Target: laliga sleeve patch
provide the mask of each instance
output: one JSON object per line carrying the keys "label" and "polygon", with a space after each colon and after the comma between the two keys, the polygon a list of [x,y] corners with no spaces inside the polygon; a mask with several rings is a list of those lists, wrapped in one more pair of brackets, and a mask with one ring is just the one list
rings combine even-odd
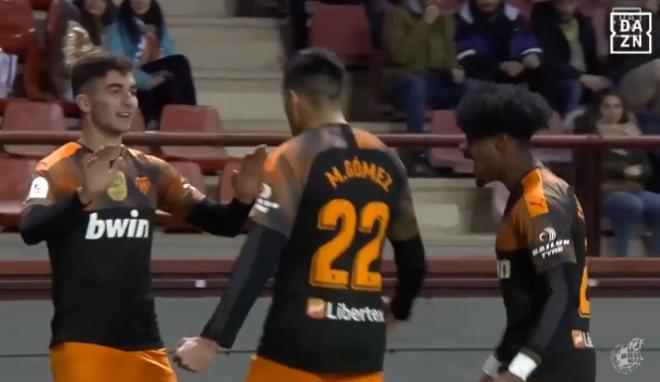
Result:
{"label": "laliga sleeve patch", "polygon": [[37,177],[32,181],[28,197],[28,199],[43,199],[47,198],[49,190],[49,184],[45,177]]}

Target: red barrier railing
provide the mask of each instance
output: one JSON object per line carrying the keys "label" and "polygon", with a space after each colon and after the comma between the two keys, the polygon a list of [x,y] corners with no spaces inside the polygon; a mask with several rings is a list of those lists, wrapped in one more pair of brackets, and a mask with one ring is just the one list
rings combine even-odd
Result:
{"label": "red barrier railing", "polygon": [[[533,144],[538,147],[548,148],[585,149],[585,160],[582,167],[583,175],[577,174],[586,185],[598,185],[602,184],[601,167],[601,148],[630,147],[650,149],[660,147],[660,136],[626,137],[602,137],[594,135],[539,135],[533,139]],[[277,145],[289,138],[288,134],[239,133],[212,134],[208,133],[173,133],[147,132],[126,134],[124,140],[126,144],[166,146],[170,145],[185,146],[254,146],[260,144]],[[457,147],[465,138],[461,135],[411,134],[383,134],[378,136],[389,146],[427,148],[434,147]],[[586,188],[581,191],[582,200],[588,221],[587,233],[590,255],[597,256],[600,252],[601,216],[600,212],[601,200],[600,186],[597,186],[595,192]],[[79,132],[0,132],[0,144],[45,144],[64,143],[79,138]]]}

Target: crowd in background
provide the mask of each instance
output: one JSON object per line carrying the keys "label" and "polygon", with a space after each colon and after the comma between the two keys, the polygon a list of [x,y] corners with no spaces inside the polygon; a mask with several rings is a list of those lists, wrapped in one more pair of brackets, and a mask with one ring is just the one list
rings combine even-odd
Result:
{"label": "crowd in background", "polygon": [[[566,118],[566,126],[578,133],[595,133],[605,135],[660,134],[660,39],[654,37],[652,55],[599,55],[594,22],[580,11],[582,0],[548,0],[535,2],[528,13],[502,0],[464,0],[453,14],[444,13],[445,0],[325,0],[330,3],[363,3],[370,23],[371,40],[384,59],[382,74],[385,100],[404,114],[407,130],[412,133],[424,133],[428,109],[453,109],[464,94],[488,82],[520,84],[542,94],[555,111]],[[197,104],[196,92],[189,62],[177,50],[160,6],[156,0],[124,0],[118,4],[109,0],[70,0],[56,28],[60,36],[50,48],[50,79],[57,97],[71,100],[69,71],[74,62],[86,54],[106,50],[126,56],[134,62],[140,108],[149,129],[156,128],[165,104]],[[614,149],[604,154],[604,215],[611,220],[615,235],[614,252],[625,257],[631,238],[639,233],[640,227],[649,227],[653,253],[660,255],[660,183],[660,152]],[[308,45],[308,2],[304,0],[289,0],[287,8],[295,51]],[[659,0],[611,0],[609,6],[639,6],[652,12],[653,33],[660,28]],[[425,152],[416,152],[408,166],[412,175],[423,173],[429,165]]]}

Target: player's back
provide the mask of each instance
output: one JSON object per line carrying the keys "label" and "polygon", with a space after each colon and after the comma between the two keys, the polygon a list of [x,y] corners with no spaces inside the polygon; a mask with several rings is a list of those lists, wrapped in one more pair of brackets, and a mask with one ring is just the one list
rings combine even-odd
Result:
{"label": "player's back", "polygon": [[409,192],[403,168],[390,151],[372,134],[343,125],[329,125],[305,132],[280,148],[268,159],[271,163],[284,161],[289,164],[279,170],[291,172],[287,195],[279,195],[277,199],[282,205],[274,206],[260,198],[256,208],[280,208],[292,220],[288,242],[281,256],[276,277],[273,303],[266,322],[259,354],[289,366],[320,373],[356,373],[381,371],[385,341],[385,316],[382,298],[382,280],[379,272],[382,248],[392,217],[397,213],[402,194]]}

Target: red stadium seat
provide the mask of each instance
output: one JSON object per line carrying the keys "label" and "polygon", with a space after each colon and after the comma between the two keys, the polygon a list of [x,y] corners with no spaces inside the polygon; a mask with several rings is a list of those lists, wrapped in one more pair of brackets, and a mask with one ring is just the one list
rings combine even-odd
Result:
{"label": "red stadium seat", "polygon": [[56,0],[30,0],[33,9],[38,10],[45,10],[49,9],[50,4]]}
{"label": "red stadium seat", "polygon": [[[163,111],[160,127],[160,132],[199,133],[218,133],[222,132],[222,125],[218,112],[214,108],[203,106],[175,105],[167,105]],[[190,147],[192,146],[161,146],[163,156],[169,160],[191,161],[197,163],[201,168],[204,173],[214,172],[222,170],[227,161],[231,159],[224,147],[214,146]]]}
{"label": "red stadium seat", "polygon": [[[203,175],[200,168],[196,163],[190,162],[171,162],[170,164],[193,186],[206,195],[206,188]],[[197,228],[193,227],[184,221],[163,211],[158,211],[157,215],[159,223],[165,227],[165,232],[175,233],[190,232],[200,232]]]}
{"label": "red stadium seat", "polygon": [[[2,126],[4,131],[40,132],[41,131],[62,131],[66,130],[66,121],[61,108],[57,103],[22,101],[14,101],[9,103],[6,108]],[[44,157],[54,150],[57,146],[35,145],[5,145],[5,151],[14,156],[19,156],[39,159]]]}
{"label": "red stadium seat", "polygon": [[39,46],[34,18],[34,14],[29,0],[0,0],[0,47],[5,53],[15,54],[24,59],[30,50]]}
{"label": "red stadium seat", "polygon": [[[146,131],[146,127],[144,119],[142,114],[138,108],[137,113],[133,118],[131,127],[130,132],[133,133],[143,133]],[[146,154],[152,154],[156,151],[152,147],[148,146],[131,146],[131,147],[140,151]]]}
{"label": "red stadium seat", "polygon": [[[461,174],[473,174],[473,162],[465,158],[463,153],[459,148],[443,147],[429,149],[429,160],[432,167],[447,168],[452,169],[454,173]],[[462,131],[458,128],[454,110],[436,110],[433,114],[430,131],[431,133],[440,134],[462,134]]]}
{"label": "red stadium seat", "polygon": [[48,101],[55,99],[55,91],[51,79],[47,70],[48,66],[48,50],[43,47],[31,50],[28,54],[23,76],[26,94],[30,100],[41,101]]}
{"label": "red stadium seat", "polygon": [[236,161],[227,162],[222,172],[222,174],[219,178],[218,189],[219,192],[218,199],[221,203],[230,203],[234,196],[235,192],[232,180],[234,171],[238,171],[240,167],[240,162]]}
{"label": "red stadium seat", "polygon": [[30,181],[32,173],[36,165],[37,161],[19,158],[8,158],[0,157],[0,171],[3,175],[4,181],[0,182],[0,225],[6,229],[17,229],[20,222],[20,216],[23,202],[27,197],[30,185]]}
{"label": "red stadium seat", "polygon": [[334,52],[343,59],[346,65],[356,65],[367,66],[374,51],[371,41],[369,26],[364,8],[360,5],[335,5],[316,2],[311,20],[310,37],[310,45],[314,47],[324,47]]}

